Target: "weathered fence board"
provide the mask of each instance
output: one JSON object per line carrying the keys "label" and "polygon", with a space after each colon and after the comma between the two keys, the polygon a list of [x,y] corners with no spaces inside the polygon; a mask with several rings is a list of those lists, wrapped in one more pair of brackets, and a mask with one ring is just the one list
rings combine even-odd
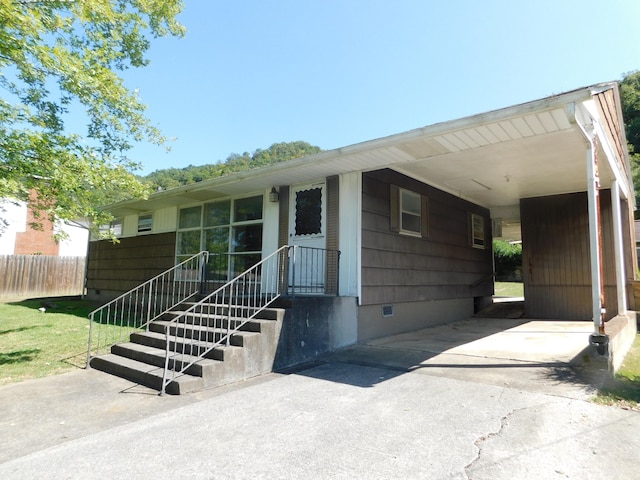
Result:
{"label": "weathered fence board", "polygon": [[85,270],[85,257],[66,257],[35,255],[2,255],[0,259],[0,299],[13,298],[29,298],[51,296],[79,295],[83,293]]}

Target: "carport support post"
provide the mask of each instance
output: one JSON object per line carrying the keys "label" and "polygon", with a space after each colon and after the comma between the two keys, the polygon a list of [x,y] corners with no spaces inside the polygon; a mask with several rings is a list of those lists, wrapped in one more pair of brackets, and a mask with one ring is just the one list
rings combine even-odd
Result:
{"label": "carport support post", "polygon": [[622,221],[620,203],[620,191],[618,181],[614,180],[611,186],[611,197],[612,205],[613,227],[614,249],[616,276],[616,283],[618,310],[618,314],[624,314],[627,310],[627,299],[625,285],[625,280],[626,276],[623,245]]}
{"label": "carport support post", "polygon": [[594,332],[590,337],[590,343],[596,346],[597,352],[602,355],[607,354],[609,339],[605,332],[604,317],[605,317],[602,260],[602,241],[599,196],[599,179],[597,157],[597,136],[594,126],[594,120],[583,105],[575,105],[575,119],[587,142],[586,160],[587,164],[587,182],[589,229],[592,290],[592,312],[594,327]]}
{"label": "carport support post", "polygon": [[592,289],[592,316],[594,324],[594,336],[604,335],[602,284],[603,279],[601,273],[602,259],[600,227],[599,182],[595,140],[595,135],[587,140],[589,140],[587,151],[588,199],[589,232],[590,242],[590,250]]}

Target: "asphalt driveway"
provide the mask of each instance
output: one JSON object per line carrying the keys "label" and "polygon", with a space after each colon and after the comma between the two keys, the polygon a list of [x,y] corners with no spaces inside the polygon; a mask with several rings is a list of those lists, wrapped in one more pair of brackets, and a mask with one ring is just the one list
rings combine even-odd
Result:
{"label": "asphalt driveway", "polygon": [[[640,413],[588,403],[588,385],[574,375],[549,375],[549,369],[574,370],[576,358],[561,357],[513,358],[513,353],[500,358],[495,335],[516,346],[512,336],[536,336],[543,326],[524,322],[486,335],[471,332],[465,322],[442,326],[442,330],[382,339],[336,353],[323,363],[289,374],[272,374],[235,385],[177,397],[160,397],[148,390],[97,371],[79,370],[65,375],[0,387],[0,479],[44,478],[63,479],[162,478],[216,479],[295,478],[511,479],[570,478],[578,479],[637,478],[635,459],[640,448]],[[446,328],[461,329],[470,341],[449,343]],[[484,340],[484,354],[495,348],[491,357],[477,352]],[[525,374],[538,381],[532,384],[520,377]]]}

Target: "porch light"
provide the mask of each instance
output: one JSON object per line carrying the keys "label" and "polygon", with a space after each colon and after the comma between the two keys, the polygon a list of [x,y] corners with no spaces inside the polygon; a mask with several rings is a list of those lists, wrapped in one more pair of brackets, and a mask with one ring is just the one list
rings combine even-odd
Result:
{"label": "porch light", "polygon": [[269,201],[275,203],[279,201],[279,194],[275,187],[272,187],[272,188],[269,194]]}

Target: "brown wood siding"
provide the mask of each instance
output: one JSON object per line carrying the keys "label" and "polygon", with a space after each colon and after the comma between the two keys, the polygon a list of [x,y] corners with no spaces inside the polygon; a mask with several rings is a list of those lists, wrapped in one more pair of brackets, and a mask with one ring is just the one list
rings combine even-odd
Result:
{"label": "brown wood siding", "polygon": [[[525,314],[532,318],[549,318],[573,320],[592,320],[592,312],[590,250],[587,193],[578,193],[521,200],[521,212],[523,251],[523,274],[525,286]],[[617,300],[615,284],[612,213],[610,191],[603,190],[600,196],[603,248],[603,259],[605,287],[605,305],[608,319],[617,313]]]}
{"label": "brown wood siding", "polygon": [[[473,248],[469,242],[468,213],[474,213],[484,216],[488,225],[489,211],[481,207],[388,169],[378,171],[365,173],[363,177],[362,245],[362,301],[363,305],[400,302],[468,298],[476,296],[487,296],[493,293],[491,278],[493,267],[491,247],[484,249]],[[392,230],[391,207],[391,184],[416,192],[428,199],[429,236],[424,238],[402,235]],[[491,242],[490,233],[486,231],[488,246]]]}
{"label": "brown wood siding", "polygon": [[155,235],[146,235],[121,239],[119,243],[115,244],[106,240],[91,242],[89,249],[87,275],[87,290],[93,292],[102,290],[123,293],[170,268],[175,265],[175,250],[176,234],[172,232]]}
{"label": "brown wood siding", "polygon": [[[337,251],[339,248],[339,176],[331,176],[326,179],[326,192],[327,198],[326,211],[326,249],[329,251]],[[333,253],[328,253],[326,257],[326,264],[325,268],[326,276],[326,294],[332,294],[338,293],[338,261]]]}
{"label": "brown wood siding", "polygon": [[623,140],[622,127],[618,121],[619,113],[616,104],[614,92],[611,88],[605,91],[594,95],[595,103],[600,115],[606,127],[604,131],[609,141],[616,150],[616,161],[623,172],[628,172],[629,167],[626,163],[625,149],[627,148]]}
{"label": "brown wood siding", "polygon": [[278,237],[278,243],[279,247],[287,245],[289,241],[289,202],[290,190],[288,186],[281,186],[279,189],[279,214]]}

